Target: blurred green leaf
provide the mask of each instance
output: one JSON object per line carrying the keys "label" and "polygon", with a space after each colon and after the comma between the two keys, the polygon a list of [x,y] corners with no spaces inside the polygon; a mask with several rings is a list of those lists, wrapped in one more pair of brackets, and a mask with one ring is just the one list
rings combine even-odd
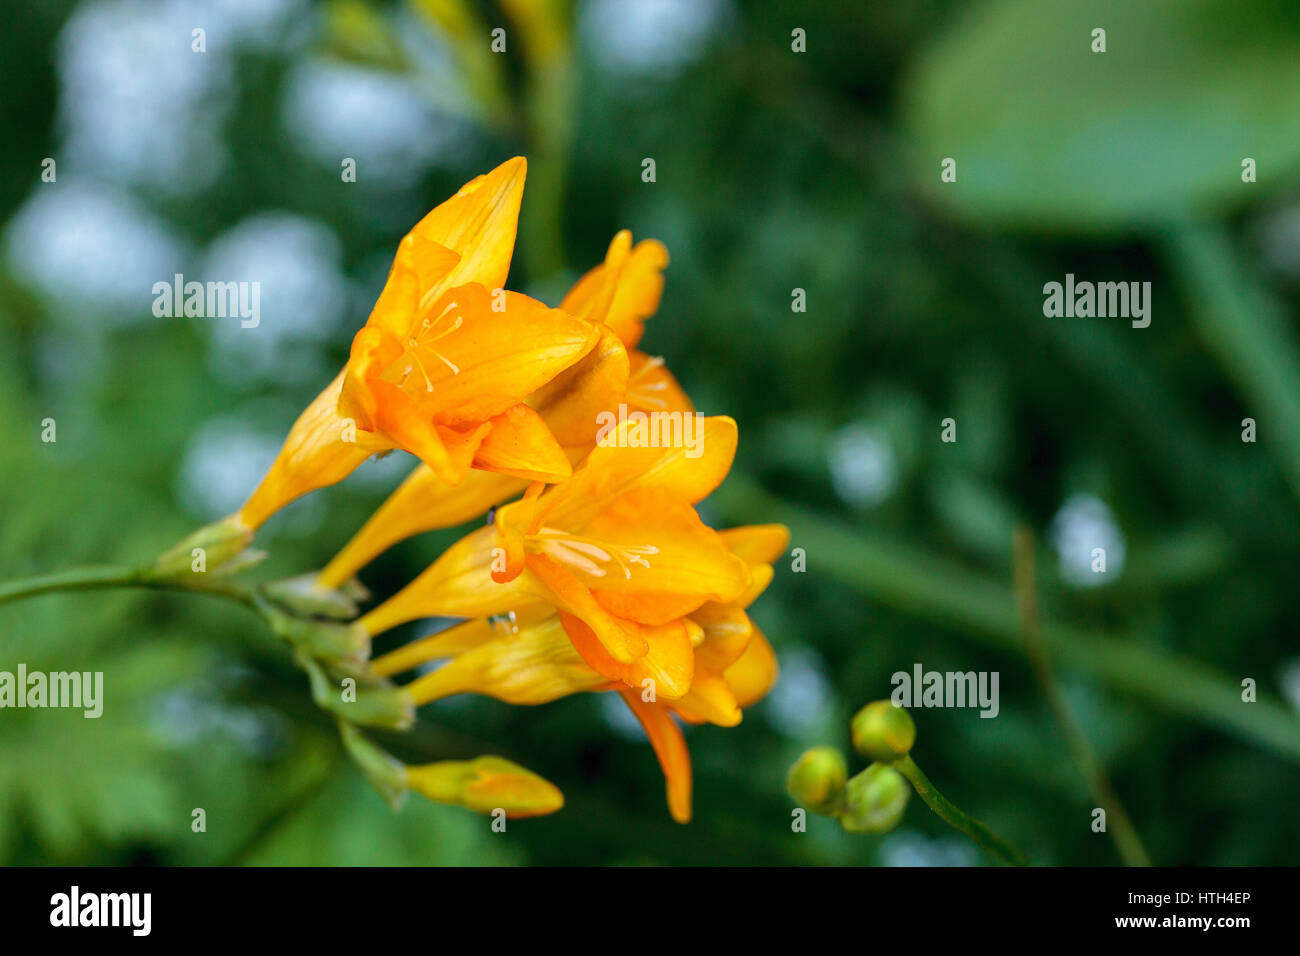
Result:
{"label": "blurred green leaf", "polygon": [[[1194,215],[1220,213],[1258,199],[1269,185],[1284,182],[1300,160],[1300,61],[1300,9],[1285,0],[996,0],[974,4],[918,57],[903,92],[917,180],[933,199],[984,225],[1105,232],[1143,228]],[[1241,162],[1246,156],[1257,160],[1260,186],[1243,184]],[[957,181],[940,182],[940,161],[949,156],[957,161]],[[1092,53],[1093,29],[1105,29],[1106,52]]]}

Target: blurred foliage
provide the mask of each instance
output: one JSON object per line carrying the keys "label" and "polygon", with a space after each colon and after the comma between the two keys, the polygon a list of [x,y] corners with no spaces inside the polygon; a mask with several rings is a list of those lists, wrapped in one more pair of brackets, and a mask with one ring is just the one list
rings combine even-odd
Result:
{"label": "blurred foliage", "polygon": [[[287,210],[332,229],[351,286],[343,326],[304,350],[320,376],[236,382],[213,365],[213,320],[151,319],[146,287],[135,322],[110,321],[91,304],[67,310],[6,259],[0,262],[0,578],[83,563],[141,561],[214,516],[185,503],[183,463],[201,426],[230,416],[277,437],[344,358],[401,234],[463,181],[517,152],[531,159],[512,285],[553,301],[622,228],[664,240],[672,255],[663,303],[643,346],[664,356],[701,409],[737,418],[742,441],[734,476],[704,511],[717,524],[788,520],[809,572],[781,570],[753,614],[782,657],[783,682],[737,729],[691,728],[696,821],[673,825],[651,749],[595,694],[532,709],[461,697],[425,709],[415,733],[390,743],[406,759],[452,759],[499,752],[562,787],[566,809],[492,834],[487,818],[412,801],[396,815],[357,776],[284,649],[247,612],[205,598],[117,592],[54,596],[0,608],[0,668],[104,670],[107,704],[98,721],[61,711],[0,711],[0,863],[347,863],[856,864],[955,857],[943,825],[915,801],[894,835],[852,838],[827,819],[792,834],[785,770],[811,744],[847,745],[849,715],[908,669],[1001,671],[1001,712],[917,710],[918,752],[937,787],[1040,864],[1113,864],[1114,846],[1089,828],[1091,801],[1037,690],[1020,644],[1010,589],[1011,528],[1025,522],[1045,540],[1065,499],[1091,493],[1111,506],[1128,554],[1104,587],[1078,589],[1043,562],[1044,627],[1065,692],[1157,864],[1295,863],[1299,846],[1300,722],[1280,694],[1297,661],[1300,457],[1295,312],[1300,266],[1297,11],[1284,0],[1123,3],[933,0],[904,3],[662,2],[677,20],[629,19],[663,62],[610,64],[618,44],[595,28],[628,13],[629,3],[343,3],[295,5],[288,41],[240,47],[221,175],[191,194],[123,186],[195,247],[262,210]],[[283,129],[282,102],[292,69],[307,61],[345,62],[408,82],[463,138],[403,183],[361,174],[350,184]],[[9,70],[1,110],[0,221],[9,221],[32,195],[112,172],[61,166],[58,184],[39,183],[41,158],[61,155],[59,35],[69,18],[126,1],[48,2],[9,10],[0,53]],[[321,492],[275,519],[258,541],[273,553],[262,574],[284,577],[323,564],[402,476],[392,467]],[[1141,331],[1118,319],[1044,319],[1040,289],[1065,275],[1154,283],[1154,323]],[[404,585],[456,535],[447,531],[403,543],[362,576],[380,597]],[[885,492],[868,501],[845,491],[845,451],[865,439],[892,467]],[[486,57],[489,30],[505,25],[507,52]],[[1108,53],[1088,53],[1091,27],[1108,28]],[[1240,182],[1240,157],[1259,160],[1259,183]],[[1259,681],[1259,703],[1239,702],[1241,678]],[[958,158],[958,183],[939,183],[944,156]],[[939,442],[941,419],[957,419],[958,443]],[[58,420],[57,444],[38,440],[44,417]],[[1244,417],[1258,419],[1259,443],[1240,441]],[[790,52],[793,28],[807,31],[807,53]],[[790,311],[793,288],[807,290],[807,313]],[[657,182],[641,182],[642,158],[656,159]],[[206,809],[206,833],[191,831],[192,809]],[[702,41],[679,31],[706,18]]]}

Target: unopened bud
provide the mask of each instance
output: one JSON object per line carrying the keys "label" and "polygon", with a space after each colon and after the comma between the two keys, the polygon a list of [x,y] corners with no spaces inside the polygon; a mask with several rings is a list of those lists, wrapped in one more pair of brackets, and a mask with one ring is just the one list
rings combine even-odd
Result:
{"label": "unopened bud", "polygon": [[214,574],[226,569],[232,569],[253,538],[253,531],[232,516],[201,528],[183,539],[156,559],[151,568],[151,576],[157,580],[183,580],[199,572],[195,570],[196,552],[201,556],[202,573]]}
{"label": "unopened bud", "polygon": [[318,706],[349,723],[395,730],[407,730],[415,723],[415,703],[410,693],[386,680],[363,674],[344,675],[341,679],[333,676],[316,660],[299,650],[296,656],[298,662],[308,674],[313,699]]}
{"label": "unopened bud", "polygon": [[363,662],[368,657],[370,649],[370,636],[358,623],[305,619],[289,615],[263,601],[262,609],[273,631],[281,638],[315,658],[328,661]]}
{"label": "unopened bud", "polygon": [[790,768],[787,778],[787,790],[799,806],[818,814],[832,816],[839,812],[842,805],[847,775],[847,766],[845,757],[836,747],[818,746],[804,752]]}
{"label": "unopened bud", "polygon": [[884,833],[896,826],[904,813],[911,791],[904,777],[896,770],[884,764],[874,763],[865,770],[848,781],[845,792],[844,806],[839,816],[842,828],[851,833]]}
{"label": "unopened bud", "polygon": [[347,585],[337,589],[321,585],[315,572],[267,584],[264,588],[266,595],[279,605],[296,615],[304,617],[324,617],[337,620],[350,620],[358,615],[357,599],[353,590]]}
{"label": "unopened bud", "polygon": [[891,763],[908,754],[912,748],[916,737],[915,725],[908,711],[887,699],[874,701],[863,707],[852,719],[851,734],[854,747],[859,753],[873,760]]}
{"label": "unopened bud", "polygon": [[447,761],[407,768],[407,782],[412,789],[437,802],[455,804],[482,814],[491,814],[497,809],[503,810],[508,818],[521,818],[552,813],[560,809],[564,804],[563,794],[554,784],[521,766],[496,756],[483,756],[470,761]]}

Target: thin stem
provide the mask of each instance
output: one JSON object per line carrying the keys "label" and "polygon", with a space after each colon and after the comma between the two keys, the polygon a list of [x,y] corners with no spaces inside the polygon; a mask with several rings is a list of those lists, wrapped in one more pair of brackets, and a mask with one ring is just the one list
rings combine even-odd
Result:
{"label": "thin stem", "polygon": [[1013,569],[1014,585],[1028,656],[1041,688],[1074,760],[1084,777],[1097,804],[1109,813],[1108,828],[1124,863],[1129,866],[1151,866],[1151,860],[1106,773],[1064,697],[1054,677],[1040,627],[1035,579],[1034,541],[1031,531],[1022,527],[1015,531]]}
{"label": "thin stem", "polygon": [[908,754],[892,765],[907,778],[917,792],[934,813],[955,829],[964,834],[985,850],[1009,864],[1015,866],[1028,866],[1028,860],[1016,849],[983,824],[964,813],[939,792]]}
{"label": "thin stem", "polygon": [[139,588],[206,593],[227,598],[249,606],[255,604],[249,589],[217,577],[210,580],[201,580],[196,576],[194,582],[153,578],[151,569],[146,567],[91,566],[36,575],[0,583],[0,605],[44,594],[110,588]]}

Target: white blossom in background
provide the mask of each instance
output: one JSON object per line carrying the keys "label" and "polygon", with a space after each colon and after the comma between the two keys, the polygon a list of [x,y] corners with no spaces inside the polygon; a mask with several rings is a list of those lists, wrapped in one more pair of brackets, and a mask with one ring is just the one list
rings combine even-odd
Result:
{"label": "white blossom in background", "polygon": [[1300,714],[1300,658],[1292,658],[1283,665],[1280,674],[1280,682],[1282,691],[1285,697],[1296,712]]}
{"label": "white blossom in background", "polygon": [[629,74],[654,74],[659,77],[679,71],[701,57],[712,40],[722,32],[736,14],[730,0],[593,0],[579,7],[579,30],[584,47],[597,64],[610,72]]}
{"label": "white blossom in background", "polygon": [[893,867],[945,867],[978,865],[978,856],[976,850],[965,838],[947,835],[931,839],[919,833],[908,830],[899,830],[889,834],[882,839],[878,852],[881,865]]}
{"label": "white blossom in background", "polygon": [[192,434],[178,472],[177,498],[195,518],[207,520],[235,512],[256,487],[278,453],[284,436],[257,430],[239,418],[223,417],[206,422]]}
{"label": "white blossom in background", "polygon": [[318,380],[322,388],[334,372],[327,368],[327,346],[347,336],[343,324],[351,309],[351,287],[342,272],[342,250],[334,230],[316,221],[283,211],[267,211],[246,218],[215,238],[206,251],[200,275],[186,276],[186,281],[258,283],[260,317],[255,327],[245,327],[238,316],[189,318],[182,321],[203,323],[211,329],[215,347],[212,358],[217,376],[235,385],[254,385],[266,382],[308,382]]}
{"label": "white blossom in background", "polygon": [[462,122],[442,115],[405,78],[349,64],[308,61],[296,65],[287,76],[281,110],[282,122],[297,146],[317,162],[337,172],[344,157],[356,160],[358,181],[377,181],[400,187],[417,182],[427,169],[457,153],[467,141],[467,129]]}
{"label": "white blossom in background", "polygon": [[[1125,540],[1111,509],[1101,499],[1089,494],[1075,494],[1067,499],[1054,517],[1049,532],[1049,537],[1058,555],[1060,574],[1066,583],[1081,588],[1101,586],[1118,577],[1122,570],[1126,552]],[[1104,549],[1105,572],[1094,571],[1097,548]]]}
{"label": "white blossom in background", "polygon": [[897,487],[899,472],[896,455],[886,436],[878,430],[860,423],[852,423],[838,430],[832,438],[829,452],[828,465],[832,485],[840,498],[850,505],[863,508],[876,506],[889,497]]}
{"label": "white blossom in background", "polygon": [[811,739],[819,733],[832,716],[832,690],[825,673],[825,665],[819,655],[809,648],[795,648],[780,655],[780,678],[763,701],[756,705],[779,731],[792,739],[803,740]]}
{"label": "white blossom in background", "polygon": [[184,242],[143,204],[113,187],[73,182],[36,187],[5,228],[5,252],[14,271],[29,281],[47,300],[53,313],[62,319],[83,324],[125,324],[152,320],[153,284],[181,270]]}
{"label": "white blossom in background", "polygon": [[[55,56],[60,86],[58,116],[60,176],[70,173],[187,194],[210,183],[228,161],[221,131],[233,105],[236,81],[234,56],[241,47],[267,48],[276,45],[293,28],[300,32],[307,23],[308,0],[93,0],[75,9],[58,37]],[[194,51],[194,30],[202,30],[203,53]]]}

